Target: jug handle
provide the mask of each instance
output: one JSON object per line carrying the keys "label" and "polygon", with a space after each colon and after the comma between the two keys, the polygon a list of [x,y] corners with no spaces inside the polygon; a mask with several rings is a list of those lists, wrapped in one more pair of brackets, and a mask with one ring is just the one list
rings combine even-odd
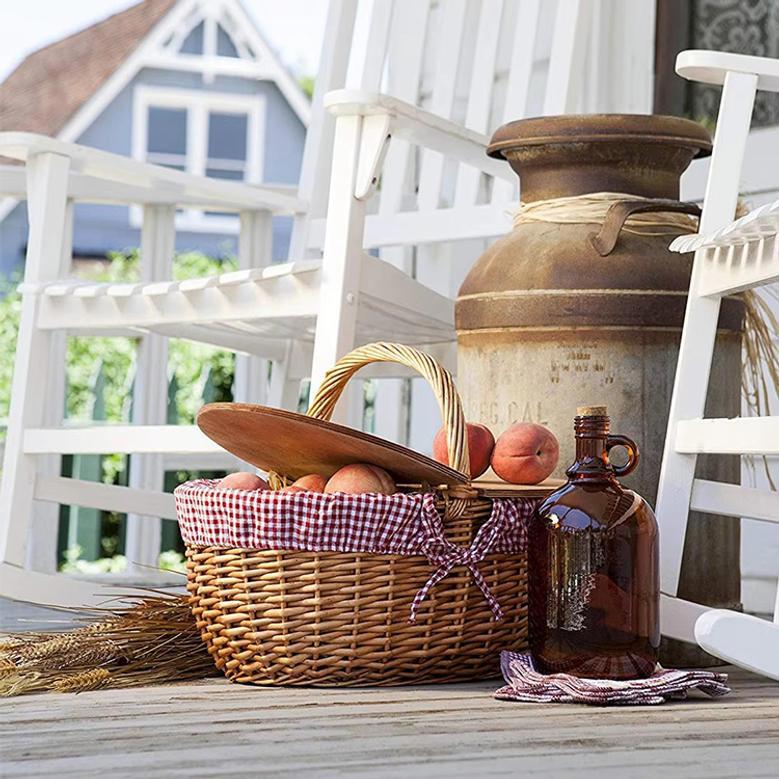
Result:
{"label": "jug handle", "polygon": [[632,215],[637,213],[658,212],[672,212],[683,213],[700,217],[701,211],[697,204],[668,199],[642,199],[640,200],[625,200],[617,202],[610,206],[599,232],[590,234],[590,242],[600,256],[608,256],[615,248],[621,231],[626,220]]}
{"label": "jug handle", "polygon": [[628,460],[626,464],[622,466],[612,466],[614,472],[617,477],[625,476],[632,472],[637,466],[639,462],[640,456],[638,447],[632,439],[619,435],[608,435],[606,442],[606,451],[608,456],[612,448],[619,446],[624,447],[628,453]]}

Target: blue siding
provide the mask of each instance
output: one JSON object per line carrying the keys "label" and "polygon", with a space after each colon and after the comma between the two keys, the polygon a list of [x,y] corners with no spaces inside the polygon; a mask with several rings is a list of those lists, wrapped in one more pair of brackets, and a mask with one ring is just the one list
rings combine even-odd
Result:
{"label": "blue siding", "polygon": [[[145,85],[263,96],[266,108],[264,148],[264,179],[266,183],[294,184],[298,181],[306,130],[274,83],[230,77],[218,77],[210,84],[204,84],[199,74],[152,69],[143,69],[79,138],[78,143],[127,156],[131,155],[133,90],[136,85]],[[79,203],[75,209],[74,253],[84,255],[103,255],[110,251],[137,247],[140,239],[139,230],[130,225],[129,209],[125,207]],[[25,204],[18,204],[0,225],[0,272],[6,275],[23,264],[23,254],[27,241],[27,222]],[[175,246],[179,251],[196,250],[215,256],[234,254],[237,250],[237,236],[233,234],[192,232],[178,232]],[[291,218],[276,218],[273,227],[273,259],[282,260],[287,257],[291,227]]]}
{"label": "blue siding", "polygon": [[24,253],[26,249],[28,234],[26,203],[18,203],[0,224],[0,273],[7,278],[15,271],[22,269],[24,264]]}

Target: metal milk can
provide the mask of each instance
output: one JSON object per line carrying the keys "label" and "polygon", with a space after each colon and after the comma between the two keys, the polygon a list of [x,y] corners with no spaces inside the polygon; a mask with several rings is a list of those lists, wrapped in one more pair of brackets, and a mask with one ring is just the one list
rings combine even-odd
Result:
{"label": "metal milk can", "polygon": [[[587,115],[536,118],[511,122],[495,131],[487,154],[506,160],[520,177],[521,200],[529,218],[521,218],[512,232],[489,247],[474,265],[461,286],[456,306],[458,349],[458,382],[468,419],[486,424],[497,435],[518,419],[548,425],[562,441],[557,477],[574,458],[573,441],[566,434],[574,408],[587,403],[605,404],[621,430],[643,442],[642,465],[624,483],[654,504],[693,255],[669,252],[674,228],[655,230],[630,226],[639,219],[662,222],[661,215],[695,211],[693,206],[679,202],[679,177],[694,157],[707,155],[712,147],[708,132],[695,122],[673,117],[642,115]],[[680,596],[713,605],[738,608],[740,596],[739,525],[725,517],[693,517],[689,526]],[[744,307],[739,297],[723,299],[706,415],[735,417],[740,411],[741,341]],[[741,473],[738,458],[702,458],[699,476],[737,482]],[[594,217],[591,201],[605,200],[602,216]]]}

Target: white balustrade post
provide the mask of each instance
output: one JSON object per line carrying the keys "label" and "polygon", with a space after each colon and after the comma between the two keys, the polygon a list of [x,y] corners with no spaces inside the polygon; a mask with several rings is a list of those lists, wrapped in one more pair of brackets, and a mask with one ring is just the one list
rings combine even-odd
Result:
{"label": "white balustrade post", "polygon": [[[247,269],[263,267],[270,264],[272,260],[272,214],[267,211],[245,211],[240,213],[239,264],[240,268]],[[235,401],[265,404],[268,396],[269,360],[240,354],[236,356],[233,395]]]}
{"label": "white balustrade post", "polygon": [[[162,335],[151,334],[141,337],[138,349],[133,397],[133,423],[146,425],[165,424],[167,417],[167,369],[168,339]],[[141,281],[154,281],[163,279],[170,275],[175,246],[175,208],[171,206],[157,206],[145,205],[143,213],[140,254]],[[125,541],[125,551],[130,572],[147,575],[150,569],[157,569],[161,540],[161,519],[156,517],[128,513]],[[162,491],[164,483],[164,456],[160,454],[132,454],[129,459],[129,487],[156,492]]]}
{"label": "white balustrade post", "polygon": [[[23,567],[27,560],[28,533],[33,515],[33,503],[38,464],[34,455],[24,453],[24,436],[26,428],[42,426],[46,416],[46,405],[50,390],[49,373],[52,346],[55,340],[51,331],[39,330],[36,325],[39,296],[33,292],[23,294],[12,389],[12,396],[5,447],[0,502],[0,562]],[[55,279],[61,274],[63,257],[62,245],[67,239],[67,197],[70,160],[67,156],[48,152],[31,156],[27,162],[27,203],[29,222],[29,235],[25,271],[25,282],[31,284]]]}

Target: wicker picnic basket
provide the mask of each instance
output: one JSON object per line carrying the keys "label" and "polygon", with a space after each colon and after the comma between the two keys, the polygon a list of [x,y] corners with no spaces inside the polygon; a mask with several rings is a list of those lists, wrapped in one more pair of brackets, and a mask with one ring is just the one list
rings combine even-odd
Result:
{"label": "wicker picnic basket", "polygon": [[[452,487],[421,487],[397,496],[362,496],[280,493],[243,493],[200,482],[176,488],[177,509],[187,547],[188,586],[193,614],[214,662],[232,681],[262,685],[384,685],[476,679],[498,674],[500,650],[525,648],[527,636],[527,571],[524,527],[516,528],[532,514],[533,501],[486,498],[468,484]],[[292,528],[299,521],[302,535],[310,531],[312,506],[321,512],[352,506],[358,514],[367,499],[391,507],[393,499],[424,508],[428,519],[411,532],[407,521],[400,531],[407,533],[403,555],[378,552],[380,527],[373,540],[349,549],[317,540],[302,543],[316,548],[268,548],[265,542],[250,548],[230,544],[220,535],[220,545],[207,545],[212,536],[197,536],[181,519],[187,499],[196,507],[217,491],[212,504],[232,518],[241,513],[244,530],[249,512],[259,514],[249,531],[262,535],[270,514],[282,514]],[[348,354],[328,373],[307,415],[328,421],[339,396],[352,374],[374,361],[395,361],[416,370],[430,382],[442,411],[453,467],[468,473],[467,436],[461,404],[451,376],[430,357],[410,348],[391,344],[373,344]],[[509,520],[476,534],[508,506],[513,508]],[[439,523],[440,535],[428,525]]]}

